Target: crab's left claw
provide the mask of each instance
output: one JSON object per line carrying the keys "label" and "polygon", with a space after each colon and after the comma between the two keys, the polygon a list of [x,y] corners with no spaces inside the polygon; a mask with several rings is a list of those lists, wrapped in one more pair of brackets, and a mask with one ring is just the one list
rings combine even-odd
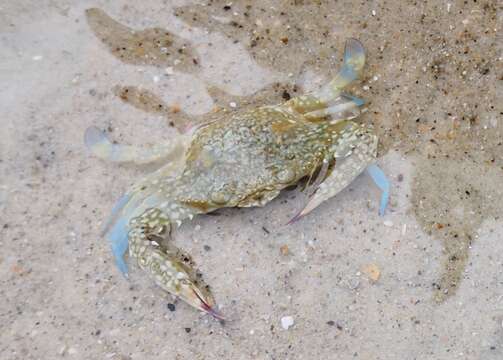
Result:
{"label": "crab's left claw", "polygon": [[188,279],[180,281],[180,287],[176,295],[186,302],[190,305],[199,310],[209,314],[215,318],[221,320],[225,320],[224,316],[215,309],[215,304],[213,299],[211,295],[207,292],[202,290],[192,281]]}
{"label": "crab's left claw", "polygon": [[374,182],[380,189],[382,191],[381,196],[379,212],[379,216],[384,216],[386,207],[388,203],[389,197],[389,193],[390,185],[389,181],[381,169],[377,165],[373,164],[369,166],[368,165],[367,170],[368,174],[370,175]]}

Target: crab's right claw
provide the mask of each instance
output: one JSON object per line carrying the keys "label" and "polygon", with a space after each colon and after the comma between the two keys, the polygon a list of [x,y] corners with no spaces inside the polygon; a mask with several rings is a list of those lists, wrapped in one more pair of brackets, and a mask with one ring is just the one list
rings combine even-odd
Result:
{"label": "crab's right claw", "polygon": [[373,164],[369,166],[368,165],[367,170],[368,174],[370,175],[374,182],[380,189],[382,191],[381,196],[379,212],[379,216],[384,216],[387,206],[389,198],[389,193],[390,185],[389,181],[381,169],[377,165]]}

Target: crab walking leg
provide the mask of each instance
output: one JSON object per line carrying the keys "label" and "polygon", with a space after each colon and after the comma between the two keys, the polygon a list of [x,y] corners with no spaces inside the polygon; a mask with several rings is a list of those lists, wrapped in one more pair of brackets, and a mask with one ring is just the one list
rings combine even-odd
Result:
{"label": "crab walking leg", "polygon": [[[343,157],[333,171],[321,184],[308,202],[306,206],[292,221],[296,221],[310,212],[323,202],[336,195],[352,182],[355,178],[365,170],[367,166],[375,161],[377,146],[377,137],[370,132],[368,128],[354,124],[354,132],[347,137],[348,145],[348,153],[339,155]],[[338,158],[338,153],[334,155]]]}
{"label": "crab walking leg", "polygon": [[386,207],[388,203],[389,197],[389,193],[390,185],[389,181],[382,170],[376,165],[372,164],[367,168],[367,172],[371,177],[376,185],[380,188],[381,192],[381,196],[379,212],[379,216],[384,216]]}
{"label": "crab walking leg", "polygon": [[356,103],[352,101],[346,102],[327,107],[323,109],[316,110],[309,112],[304,115],[307,119],[317,119],[322,118],[327,116],[331,116],[333,120],[337,120],[350,119],[354,118],[358,116],[360,112]]}
{"label": "crab walking leg", "polygon": [[204,286],[201,286],[195,275],[195,271],[180,258],[181,251],[173,251],[174,246],[170,246],[170,249],[162,247],[153,240],[169,232],[171,224],[168,216],[159,209],[155,208],[150,208],[138,217],[134,218],[130,221],[129,244],[129,253],[132,258],[136,259],[141,269],[147,272],[162,289],[180,298],[188,304],[217,318],[222,319],[222,316],[214,308],[215,306],[213,298]]}
{"label": "crab walking leg", "polygon": [[94,155],[105,160],[122,163],[127,162],[132,162],[138,164],[146,164],[158,161],[162,159],[170,160],[182,156],[185,149],[184,135],[181,135],[174,141],[168,143],[156,145],[147,149],[139,147],[112,143],[102,131],[96,127],[89,127],[86,131],[84,137],[85,144]]}

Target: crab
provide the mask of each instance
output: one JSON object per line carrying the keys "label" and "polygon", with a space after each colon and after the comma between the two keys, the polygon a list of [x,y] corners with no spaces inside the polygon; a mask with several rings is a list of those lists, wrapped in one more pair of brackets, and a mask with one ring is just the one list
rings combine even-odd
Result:
{"label": "crab", "polygon": [[116,205],[104,230],[104,235],[110,243],[118,268],[127,277],[128,270],[124,257],[128,249],[130,258],[135,259],[140,268],[147,272],[161,288],[196,308],[217,318],[223,319],[208,288],[200,279],[190,256],[164,239],[169,237],[173,226],[177,226],[199,214],[205,214],[224,207],[240,207],[263,206],[276,197],[282,189],[298,183],[302,178],[308,178],[306,206],[289,222],[297,221],[343,189],[366,169],[381,191],[379,213],[383,215],[388,202],[389,184],[383,172],[375,165],[378,140],[371,126],[352,121],[359,113],[364,101],[342,91],[346,86],[360,76],[365,62],[364,48],[358,40],[349,39],[346,43],[342,68],[333,80],[317,91],[291,99],[279,105],[258,107],[252,110],[223,115],[208,123],[193,128],[167,143],[158,145],[148,149],[112,143],[101,130],[93,126],[85,132],[85,143],[92,153],[100,158],[117,162],[147,163],[164,161],[166,165],[141,180],[122,196]]}

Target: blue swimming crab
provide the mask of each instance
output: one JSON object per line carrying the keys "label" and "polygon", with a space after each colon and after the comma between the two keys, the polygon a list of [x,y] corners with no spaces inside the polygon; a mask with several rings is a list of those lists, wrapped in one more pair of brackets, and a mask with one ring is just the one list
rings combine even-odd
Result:
{"label": "blue swimming crab", "polygon": [[195,127],[171,141],[148,149],[111,143],[104,133],[95,127],[88,128],[84,141],[92,153],[101,158],[117,162],[147,163],[163,161],[167,164],[137,183],[118,201],[104,230],[105,237],[109,240],[117,264],[121,272],[127,276],[127,266],[123,258],[129,248],[129,257],[135,259],[141,269],[147,272],[160,287],[196,308],[222,319],[208,287],[202,283],[188,255],[168,242],[161,241],[170,235],[172,227],[192,218],[225,207],[240,207],[263,206],[276,197],[282,189],[297,183],[304,178],[308,178],[309,195],[305,206],[291,221],[296,221],[342,190],[366,169],[382,192],[379,211],[383,215],[388,200],[389,184],[381,170],[375,164],[378,140],[371,127],[351,121],[359,114],[364,101],[342,91],[346,86],[361,74],[365,61],[365,54],[362,44],[353,38],[346,42],[342,68],[333,80],[317,91],[291,99],[279,105],[260,107],[250,111],[227,113],[213,121]]}

